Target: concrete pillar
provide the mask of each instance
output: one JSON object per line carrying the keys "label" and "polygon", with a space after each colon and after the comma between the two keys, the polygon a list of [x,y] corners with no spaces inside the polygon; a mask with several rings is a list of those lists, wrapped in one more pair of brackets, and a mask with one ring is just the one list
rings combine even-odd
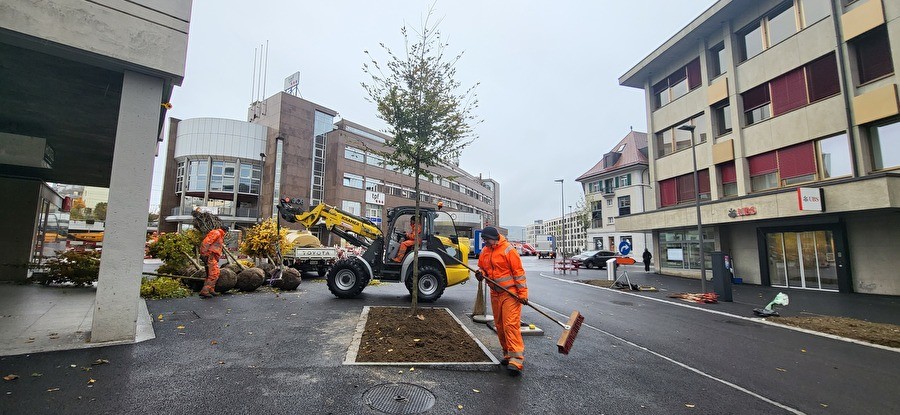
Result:
{"label": "concrete pillar", "polygon": [[125,70],[110,183],[108,209],[91,335],[91,343],[128,340],[135,339],[140,284],[154,159],[156,151],[159,120],[163,87],[162,79]]}
{"label": "concrete pillar", "polygon": [[42,184],[40,180],[32,180],[4,177],[0,177],[0,194],[15,198],[15,203],[6,203],[0,211],[0,223],[4,223],[3,228],[4,237],[0,239],[0,281],[10,281],[21,282],[26,280],[28,273],[27,265],[35,242],[35,227],[37,219],[40,192]]}

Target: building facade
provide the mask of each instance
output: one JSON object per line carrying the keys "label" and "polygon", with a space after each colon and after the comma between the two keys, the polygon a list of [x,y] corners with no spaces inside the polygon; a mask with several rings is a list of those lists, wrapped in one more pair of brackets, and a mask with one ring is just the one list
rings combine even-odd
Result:
{"label": "building facade", "polygon": [[[547,235],[552,235],[556,243],[557,252],[564,252],[566,256],[574,255],[590,249],[586,247],[586,232],[587,230],[584,212],[572,210],[572,205],[564,217],[558,217],[541,220],[537,220],[533,223],[526,226],[525,231],[526,242],[534,246],[539,238]],[[565,227],[565,235],[561,232],[563,223]]]}
{"label": "building facade", "polygon": [[[640,257],[645,248],[652,247],[652,234],[647,232],[625,232],[616,229],[616,217],[640,213],[646,209],[648,194],[651,191],[647,152],[647,133],[631,131],[607,153],[603,157],[596,165],[575,180],[582,185],[588,217],[585,239],[586,248],[590,250],[606,250]],[[628,248],[619,249],[623,242],[627,242]]]}
{"label": "building facade", "polygon": [[[735,276],[754,284],[831,291],[900,295],[899,261],[894,249],[900,234],[900,114],[895,67],[900,58],[900,2],[873,0],[803,0],[751,2],[720,0],[621,77],[620,84],[645,90],[648,124],[651,186],[647,212],[617,219],[618,230],[653,230],[659,272],[698,277],[700,239],[706,252],[719,250],[731,256]],[[696,209],[705,228],[698,235]],[[694,187],[694,159],[699,185]]]}
{"label": "building facade", "polygon": [[[251,106],[248,122],[206,118],[171,121],[165,181],[160,211],[168,214],[159,226],[170,231],[191,225],[190,211],[196,208],[207,209],[218,214],[227,223],[240,228],[253,225],[262,218],[274,217],[279,198],[286,197],[301,199],[306,207],[325,203],[381,224],[388,208],[416,204],[415,178],[390,165],[376,153],[390,150],[384,142],[391,137],[347,120],[337,120],[337,111],[286,93],[279,93]],[[454,164],[430,168],[435,177],[431,181],[421,177],[419,198],[423,206],[435,207],[440,202],[445,210],[451,212],[461,236],[472,236],[473,231],[487,225],[496,225],[499,220],[499,183],[491,179],[471,175]],[[332,245],[341,243],[337,237],[326,233],[319,236],[324,244]],[[283,224],[289,228],[299,225]]]}

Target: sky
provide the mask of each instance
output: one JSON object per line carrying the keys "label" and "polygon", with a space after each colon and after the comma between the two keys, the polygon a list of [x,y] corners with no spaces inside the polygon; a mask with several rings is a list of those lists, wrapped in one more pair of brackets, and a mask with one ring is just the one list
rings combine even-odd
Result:
{"label": "sky", "polygon": [[[254,54],[268,42],[268,59],[262,98],[283,90],[284,79],[299,70],[301,97],[339,112],[340,117],[383,132],[386,127],[360,84],[371,80],[362,70],[367,50],[381,63],[387,59],[380,42],[398,52],[404,48],[401,26],[418,29],[431,6],[451,55],[462,52],[455,77],[464,89],[477,83],[476,93],[480,104],[474,113],[482,122],[475,127],[476,140],[461,153],[460,167],[471,174],[493,178],[500,183],[500,226],[524,226],[537,220],[558,217],[585,197],[576,178],[594,166],[631,129],[646,132],[647,124],[643,90],[620,86],[617,79],[713,4],[715,0],[641,0],[619,1],[571,0],[555,2],[523,0],[456,0],[326,1],[265,0],[257,2],[226,0],[193,0],[185,76],[182,86],[175,88],[167,116],[177,118],[214,117],[245,120],[253,94]],[[164,160],[156,161],[150,210],[158,209]]]}

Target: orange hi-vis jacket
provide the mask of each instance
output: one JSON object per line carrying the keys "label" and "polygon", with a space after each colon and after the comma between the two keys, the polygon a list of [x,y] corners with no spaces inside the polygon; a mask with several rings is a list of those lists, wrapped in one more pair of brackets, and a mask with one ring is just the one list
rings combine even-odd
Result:
{"label": "orange hi-vis jacket", "polygon": [[212,255],[221,256],[223,251],[224,239],[225,231],[221,229],[214,229],[208,233],[202,242],[200,248],[200,252],[201,256],[208,256]]}
{"label": "orange hi-vis jacket", "polygon": [[[485,272],[484,276],[515,294],[521,299],[526,300],[528,295],[524,269],[517,251],[504,236],[500,234],[500,240],[493,246],[485,246],[479,256],[478,267]],[[492,296],[503,295],[509,295],[489,284]]]}
{"label": "orange hi-vis jacket", "polygon": [[406,237],[410,240],[414,240],[416,236],[422,233],[422,227],[420,224],[416,223],[414,224],[410,224],[410,230],[406,232]]}

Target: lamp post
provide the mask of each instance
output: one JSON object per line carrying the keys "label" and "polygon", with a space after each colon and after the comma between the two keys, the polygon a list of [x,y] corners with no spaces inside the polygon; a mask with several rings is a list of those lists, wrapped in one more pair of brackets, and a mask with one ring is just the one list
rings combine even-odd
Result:
{"label": "lamp post", "polygon": [[[564,188],[563,184],[565,179],[557,179],[554,181],[560,183],[561,187],[561,215],[562,213],[561,222],[561,241],[563,261],[565,261],[566,257],[565,246],[565,211],[564,192]],[[565,272],[565,269],[562,270]]]}
{"label": "lamp post", "polygon": [[[259,155],[261,159],[261,181],[264,182],[265,166],[266,153],[262,152]],[[261,223],[262,219],[262,207],[260,201],[262,198],[261,194],[257,201],[258,219],[257,223]],[[277,208],[274,205],[273,210]]]}
{"label": "lamp post", "polygon": [[695,189],[695,204],[697,220],[697,226],[699,242],[700,275],[701,283],[701,291],[706,294],[706,281],[705,262],[703,244],[703,238],[700,206],[699,177],[697,168],[696,153],[694,139],[694,134],[695,126],[691,125],[683,125],[676,128],[685,131],[689,131],[691,135],[691,145],[693,164],[693,178]]}

